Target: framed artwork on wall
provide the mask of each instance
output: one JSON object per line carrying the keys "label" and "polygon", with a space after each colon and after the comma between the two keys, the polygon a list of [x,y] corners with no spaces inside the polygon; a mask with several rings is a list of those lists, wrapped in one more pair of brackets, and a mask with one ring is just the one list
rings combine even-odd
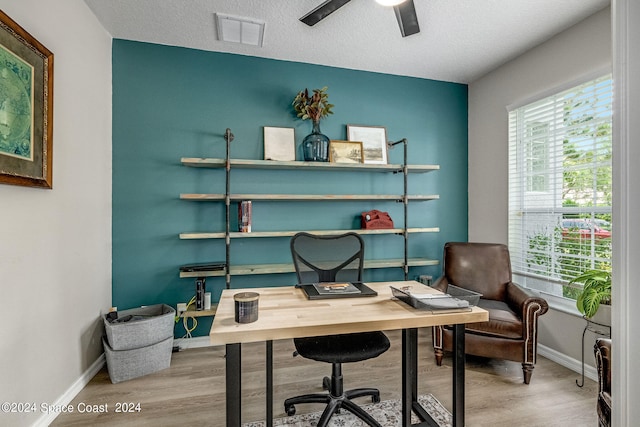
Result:
{"label": "framed artwork on wall", "polygon": [[331,140],[329,146],[329,161],[335,163],[364,163],[363,149],[363,145],[361,141],[349,141]]}
{"label": "framed artwork on wall", "polygon": [[293,161],[295,160],[295,139],[294,128],[268,127],[264,126],[264,160]]}
{"label": "framed artwork on wall", "polygon": [[52,167],[53,85],[53,54],[45,47],[4,13],[0,10],[0,183],[52,189]]}
{"label": "framed artwork on wall", "polygon": [[363,146],[364,163],[379,164],[388,164],[387,149],[386,128],[382,126],[369,126],[347,125],[347,135],[349,141],[361,141]]}

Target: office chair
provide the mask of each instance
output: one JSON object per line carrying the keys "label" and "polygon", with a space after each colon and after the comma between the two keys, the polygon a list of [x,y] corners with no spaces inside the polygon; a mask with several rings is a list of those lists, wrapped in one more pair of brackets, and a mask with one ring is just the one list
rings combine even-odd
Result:
{"label": "office chair", "polygon": [[[295,404],[304,403],[326,403],[327,405],[318,422],[317,427],[326,427],[334,413],[343,408],[349,411],[371,426],[381,427],[377,421],[351,400],[357,397],[370,396],[375,404],[380,401],[379,389],[363,388],[343,391],[342,363],[357,362],[377,357],[389,349],[390,343],[384,332],[371,332],[300,338],[294,339],[296,353],[305,358],[332,364],[332,376],[323,378],[323,387],[328,393],[308,394],[286,399],[284,403],[285,412],[290,416],[295,414]],[[364,242],[356,232],[333,236],[320,236],[302,232],[291,238],[291,251],[296,272],[299,283],[308,283],[346,281],[361,281],[364,261]]]}

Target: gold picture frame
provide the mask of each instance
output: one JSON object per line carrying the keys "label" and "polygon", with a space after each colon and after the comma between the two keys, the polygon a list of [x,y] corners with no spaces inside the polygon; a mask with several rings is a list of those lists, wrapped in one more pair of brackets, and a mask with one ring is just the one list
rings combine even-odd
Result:
{"label": "gold picture frame", "polygon": [[53,121],[53,54],[32,36],[4,13],[0,10],[0,183],[52,189]]}
{"label": "gold picture frame", "polygon": [[329,146],[329,161],[333,163],[354,163],[352,164],[364,163],[364,158],[363,145],[361,141],[353,141],[331,140]]}
{"label": "gold picture frame", "polygon": [[388,164],[388,158],[386,128],[382,126],[371,126],[347,125],[347,136],[349,141],[361,141],[363,144],[364,163],[375,164]]}

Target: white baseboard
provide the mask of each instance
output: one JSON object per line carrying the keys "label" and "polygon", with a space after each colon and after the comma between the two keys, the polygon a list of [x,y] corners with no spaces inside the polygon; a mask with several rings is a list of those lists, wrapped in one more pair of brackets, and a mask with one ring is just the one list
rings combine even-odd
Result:
{"label": "white baseboard", "polygon": [[[582,365],[581,361],[571,358],[566,355],[555,350],[540,344],[538,344],[538,355],[542,356],[567,368],[572,370],[580,375],[582,374]],[[584,373],[585,377],[597,382],[598,380],[597,371],[595,367],[585,364],[584,367]]]}
{"label": "white baseboard", "polygon": [[198,348],[207,347],[211,346],[210,338],[207,334],[207,336],[188,338],[182,338],[174,339],[174,346],[179,346],[181,350],[192,348]]}
{"label": "white baseboard", "polygon": [[[56,401],[53,405],[57,407],[60,406],[68,406],[76,396],[104,366],[105,362],[105,356],[103,352],[97,359],[63,394]],[[58,415],[55,411],[47,414],[44,414],[32,425],[38,427],[42,426],[46,427],[50,425]]]}
{"label": "white baseboard", "polygon": [[[104,366],[106,362],[105,356],[103,352],[98,358],[56,401],[53,406],[68,406],[78,394]],[[207,347],[211,345],[209,336],[182,339],[174,339],[174,346],[178,346],[182,349]],[[54,421],[58,414],[53,412],[48,414],[44,414],[32,425],[35,427],[47,427]]]}

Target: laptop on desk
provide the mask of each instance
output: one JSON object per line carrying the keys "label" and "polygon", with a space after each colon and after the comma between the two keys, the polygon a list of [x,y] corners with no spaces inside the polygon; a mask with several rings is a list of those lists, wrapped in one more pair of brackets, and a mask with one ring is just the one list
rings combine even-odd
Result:
{"label": "laptop on desk", "polygon": [[319,299],[342,298],[367,297],[379,295],[373,290],[361,282],[321,282],[319,283],[308,283],[296,284],[296,287],[302,289],[308,299],[312,300]]}

